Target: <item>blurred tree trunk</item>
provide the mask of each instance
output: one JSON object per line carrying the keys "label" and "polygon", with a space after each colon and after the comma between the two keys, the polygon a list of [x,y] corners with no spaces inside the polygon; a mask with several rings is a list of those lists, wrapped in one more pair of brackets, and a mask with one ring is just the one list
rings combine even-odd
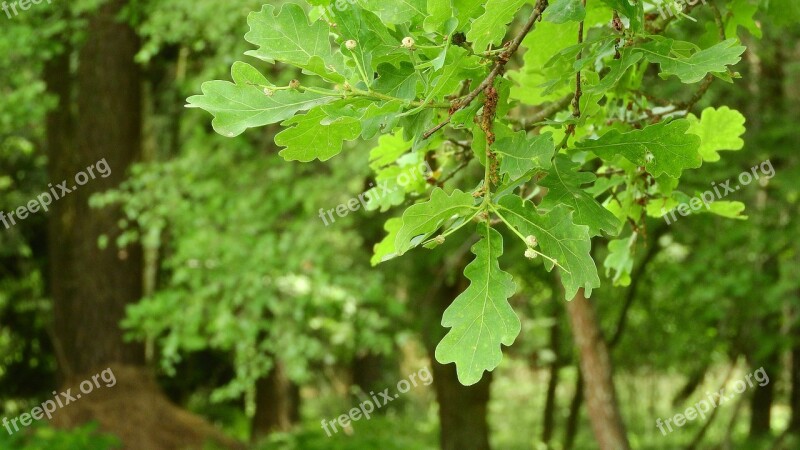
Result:
{"label": "blurred tree trunk", "polygon": [[601,332],[592,306],[586,298],[581,288],[575,297],[566,305],[571,324],[572,333],[580,354],[580,366],[584,383],[584,395],[595,437],[601,450],[626,450],[630,448],[617,402],[615,389],[613,383],[609,353]]}
{"label": "blurred tree trunk", "polygon": [[490,395],[491,373],[485,373],[481,381],[471,386],[464,386],[458,381],[455,364],[441,365],[435,359],[435,348],[448,330],[441,326],[441,318],[445,310],[466,287],[458,283],[448,284],[445,280],[448,276],[447,272],[462,272],[466,264],[454,264],[453,270],[443,270],[433,278],[436,282],[426,293],[424,303],[420,309],[423,316],[422,325],[423,340],[430,357],[437,401],[439,406],[440,434],[440,449],[445,450],[489,450],[489,429],[487,419],[487,408]]}
{"label": "blurred tree trunk", "polygon": [[571,450],[573,447],[579,424],[581,406],[583,399],[584,386],[582,373],[580,371],[580,367],[578,367],[578,372],[573,397],[570,406],[568,418],[565,427],[565,433],[563,449],[566,450]]}
{"label": "blurred tree trunk", "polygon": [[[120,208],[90,209],[87,201],[93,194],[117,187],[122,181],[129,166],[140,157],[141,106],[139,69],[133,58],[139,48],[139,41],[134,31],[116,18],[125,2],[113,1],[104,5],[89,20],[86,27],[87,41],[78,54],[79,67],[76,80],[78,121],[74,129],[71,116],[71,92],[69,54],[65,53],[47,65],[48,89],[59,97],[59,107],[48,116],[47,130],[50,180],[54,186],[64,180],[69,190],[76,186],[75,175],[105,158],[111,170],[111,175],[103,179],[95,169],[96,178],[53,202],[49,233],[51,290],[54,302],[54,332],[60,354],[61,375],[83,374],[107,367],[112,363],[140,365],[144,362],[141,345],[125,343],[118,325],[125,313],[125,306],[140,299],[142,291],[142,255],[138,245],[119,250],[114,243],[119,233],[117,222],[124,217]],[[98,241],[105,234],[110,245],[103,249],[98,248]]]}
{"label": "blurred tree trunk", "polygon": [[555,430],[555,421],[557,406],[557,391],[559,379],[559,374],[564,362],[561,352],[561,329],[562,307],[561,309],[559,290],[555,283],[553,283],[552,296],[551,300],[553,320],[553,324],[550,330],[550,346],[554,358],[550,366],[548,383],[543,418],[542,441],[549,449],[551,440]]}
{"label": "blurred tree trunk", "polygon": [[259,379],[256,384],[256,409],[252,421],[251,441],[255,442],[273,432],[278,431],[289,431],[293,425],[299,421],[299,406],[300,402],[299,387],[287,378],[283,363],[275,359],[275,365],[268,375]]}

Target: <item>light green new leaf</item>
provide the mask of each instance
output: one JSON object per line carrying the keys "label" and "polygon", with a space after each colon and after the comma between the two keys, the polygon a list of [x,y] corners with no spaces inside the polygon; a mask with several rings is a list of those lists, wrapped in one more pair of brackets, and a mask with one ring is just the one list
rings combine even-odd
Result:
{"label": "light green new leaf", "polygon": [[411,206],[403,214],[402,219],[403,223],[397,234],[395,241],[396,254],[401,255],[420,244],[434,233],[449,220],[458,217],[463,218],[478,209],[474,206],[475,201],[471,194],[456,190],[448,196],[441,188],[437,188],[432,191],[431,197],[428,201]]}
{"label": "light green new leaf", "polygon": [[745,132],[745,117],[739,112],[725,106],[718,109],[710,107],[703,110],[699,119],[694,114],[689,114],[687,118],[690,123],[689,132],[700,136],[701,142],[699,152],[705,161],[714,162],[720,160],[719,150],[741,150],[745,142],[740,138]]}
{"label": "light green new leaf", "polygon": [[586,13],[585,8],[580,0],[554,0],[545,11],[543,16],[543,20],[558,24],[565,23],[571,21],[579,22],[585,19]]}
{"label": "light green new leaf", "polygon": [[574,211],[573,218],[576,224],[588,226],[592,235],[600,235],[602,230],[611,235],[616,235],[621,224],[617,218],[612,213],[597,202],[594,197],[585,191],[582,186],[595,181],[597,176],[588,172],[579,172],[580,164],[573,162],[564,154],[556,156],[552,169],[548,171],[548,175],[542,180],[538,184],[549,189],[540,206],[542,210],[551,209],[563,204],[568,206]]}
{"label": "light green new leaf", "polygon": [[611,271],[615,272],[612,279],[615,286],[626,286],[630,285],[631,279],[631,273],[633,269],[634,260],[632,252],[632,245],[635,241],[630,238],[623,238],[625,239],[611,240],[608,245],[609,253],[604,261],[604,265],[606,269],[606,276],[610,276]]}
{"label": "light green new leaf", "polygon": [[464,269],[464,274],[471,282],[469,287],[454,300],[444,313],[442,320],[442,326],[452,328],[437,346],[435,353],[436,360],[444,365],[455,361],[459,381],[466,386],[472,385],[481,380],[484,371],[491,371],[497,367],[502,359],[501,345],[511,346],[521,330],[521,323],[508,301],[514,293],[516,288],[511,275],[501,270],[498,261],[503,252],[503,241],[500,233],[489,227],[487,223],[481,223],[478,227],[478,233],[482,238],[471,248],[476,258]]}
{"label": "light green new leaf", "polygon": [[283,121],[293,116],[299,111],[307,110],[334,101],[336,97],[307,92],[302,93],[294,90],[283,90],[267,93],[260,87],[252,83],[253,68],[242,63],[234,66],[233,77],[236,83],[218,80],[205,82],[201,87],[203,94],[189,97],[187,107],[200,108],[206,110],[214,116],[212,126],[217,133],[229,137],[238,136],[247,129]]}
{"label": "light green new leaf", "polygon": [[549,168],[555,149],[552,133],[547,133],[529,138],[524,130],[515,133],[510,137],[499,139],[493,146],[494,151],[501,155],[500,172],[509,175],[511,179],[516,179],[535,168]]}
{"label": "light green new leaf", "polygon": [[260,12],[251,12],[248,17],[249,30],[244,39],[260,48],[246,52],[246,54],[268,62],[280,61],[303,68],[307,72],[316,74],[330,81],[337,82],[344,81],[345,77],[340,72],[344,72],[343,55],[333,52],[329,36],[331,27],[322,21],[317,21],[309,25],[307,15],[300,6],[287,2],[275,16],[275,8],[271,5],[264,5]]}
{"label": "light green new leaf", "polygon": [[330,118],[322,108],[315,108],[307,113],[293,117],[281,124],[285,129],[275,136],[275,143],[280,146],[287,147],[278,153],[288,161],[295,161],[307,162],[317,159],[323,162],[340,153],[342,149],[343,141],[356,139],[361,131],[361,126],[359,121],[351,117],[344,117],[338,118],[328,124],[323,125],[321,121]]}
{"label": "light green new leaf", "polygon": [[[580,288],[584,288],[587,298],[591,295],[591,290],[600,286],[600,281],[595,264],[590,254],[591,242],[588,226],[574,224],[572,217],[572,211],[564,205],[559,205],[542,216],[533,204],[515,195],[508,195],[500,199],[498,213],[523,236],[533,236],[537,239],[541,253],[554,260],[563,268],[560,272],[565,291],[565,298],[570,301]],[[551,271],[555,264],[551,261],[543,257],[546,269]]]}
{"label": "light green new leaf", "polygon": [[394,258],[398,256],[395,247],[395,242],[397,233],[402,225],[402,219],[398,217],[389,219],[385,224],[384,228],[388,233],[386,237],[380,242],[374,246],[374,253],[370,261],[372,266],[376,266],[381,263]]}
{"label": "light green new leaf", "polygon": [[717,201],[709,204],[709,211],[713,214],[732,219],[740,220],[744,220],[748,219],[748,216],[741,214],[745,211],[746,207],[744,203],[737,201]]}
{"label": "light green new leaf", "polygon": [[596,140],[586,140],[576,144],[576,148],[593,152],[607,161],[618,155],[637,165],[645,167],[648,172],[657,177],[664,173],[674,178],[679,178],[684,169],[701,167],[702,159],[698,152],[701,141],[697,135],[686,133],[690,125],[686,119],[680,119],[669,122],[663,122],[648,126],[643,129],[622,133],[617,130],[613,130],[605,134]]}
{"label": "light green new leaf", "polygon": [[486,50],[489,45],[496,45],[500,44],[506,32],[506,25],[512,21],[515,14],[525,2],[525,0],[487,0],[485,7],[485,12],[471,23],[471,27],[466,36],[469,41],[471,41],[476,52],[482,52]]}
{"label": "light green new leaf", "polygon": [[688,43],[677,42],[670,39],[649,42],[636,50],[645,52],[647,58],[652,62],[660,64],[661,68],[660,76],[664,78],[674,74],[684,83],[690,84],[699,82],[709,73],[719,74],[727,72],[729,66],[739,62],[746,47],[739,45],[737,39],[729,39],[706,49],[698,51],[687,57],[681,57],[673,54],[673,47],[682,46]]}

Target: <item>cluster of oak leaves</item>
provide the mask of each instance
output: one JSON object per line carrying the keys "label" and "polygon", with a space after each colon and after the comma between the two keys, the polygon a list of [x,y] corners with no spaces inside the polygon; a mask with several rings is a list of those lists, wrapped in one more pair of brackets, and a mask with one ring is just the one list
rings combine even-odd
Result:
{"label": "cluster of oak leaves", "polygon": [[[289,3],[278,10],[269,5],[247,17],[250,28],[244,39],[258,47],[246,54],[267,63],[283,63],[303,73],[286,86],[277,86],[251,65],[237,61],[232,68],[232,81],[210,81],[203,84],[201,94],[188,99],[189,105],[212,113],[214,130],[232,138],[249,128],[278,123],[284,128],[275,138],[286,161],[328,160],[342,151],[343,142],[359,139],[377,143],[369,155],[376,180],[389,182],[425,161],[437,162],[433,179],[401,187],[400,194],[376,201],[369,208],[385,210],[405,203],[408,197],[423,199],[384,225],[389,235],[375,247],[374,264],[396,257],[418,246],[434,247],[465,226],[476,227],[480,240],[471,248],[475,258],[463,272],[472,283],[444,313],[442,325],[451,329],[437,347],[436,358],[442,363],[456,362],[459,380],[466,385],[477,383],[485,370],[493,370],[502,358],[501,345],[511,345],[520,331],[520,322],[507,300],[516,291],[512,276],[498,266],[504,240],[495,227],[504,226],[525,243],[527,258],[541,259],[548,271],[557,268],[568,300],[582,288],[587,296],[601,283],[590,252],[592,236],[606,235],[610,240],[606,265],[616,283],[625,284],[633,264],[631,250],[646,215],[658,216],[690,197],[676,189],[683,171],[720,159],[717,151],[741,149],[744,117],[730,108],[707,108],[698,118],[683,107],[641,93],[649,66],[657,64],[659,77],[701,87],[716,78],[729,82],[737,75],[730,70],[745,50],[735,37],[722,40],[714,27],[696,41],[709,43],[705,46],[664,37],[663,30],[674,25],[645,10],[645,1],[618,0],[562,0],[527,2],[523,0],[404,0],[388,2],[381,0],[309,0],[310,9]],[[466,190],[446,189],[445,181],[470,179],[453,177],[470,164],[483,166],[484,179]],[[752,11],[725,10],[728,34],[752,21]],[[512,41],[503,43],[514,17],[527,14],[533,19]],[[711,212],[735,218],[744,208],[737,202],[719,202]],[[520,48],[516,63],[510,54]]]}

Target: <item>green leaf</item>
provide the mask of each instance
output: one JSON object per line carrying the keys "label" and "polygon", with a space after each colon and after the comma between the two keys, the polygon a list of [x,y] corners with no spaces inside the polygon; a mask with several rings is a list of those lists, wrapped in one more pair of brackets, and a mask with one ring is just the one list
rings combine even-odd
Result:
{"label": "green leaf", "polygon": [[557,24],[565,23],[571,21],[579,22],[585,19],[586,13],[585,8],[580,0],[554,0],[545,11],[542,19]]}
{"label": "green leaf", "polygon": [[608,247],[609,253],[604,261],[604,265],[606,269],[606,276],[610,276],[611,271],[615,272],[612,279],[615,286],[626,286],[630,285],[631,279],[631,273],[633,269],[634,260],[632,252],[632,244],[636,241],[632,238],[627,238],[609,241]]}
{"label": "green leaf", "polygon": [[373,83],[373,89],[377,92],[395,97],[401,99],[410,101],[415,99],[417,95],[417,87],[421,81],[419,76],[413,65],[407,62],[402,62],[399,67],[386,63],[380,64],[377,71],[379,78]]}
{"label": "green leaf", "polygon": [[[247,129],[279,122],[293,116],[299,111],[307,110],[336,100],[336,97],[307,92],[302,93],[294,90],[279,90],[269,94],[260,87],[249,83],[247,76],[252,76],[252,72],[246,73],[234,73],[233,77],[238,83],[216,80],[203,83],[201,87],[203,94],[189,97],[187,107],[204,109],[214,116],[212,126],[217,133],[229,137],[238,136]],[[233,71],[242,71],[242,65],[235,65]]]}
{"label": "green leaf", "polygon": [[343,141],[356,139],[362,130],[359,121],[350,117],[340,117],[323,126],[322,121],[330,118],[322,108],[315,108],[307,113],[293,117],[281,124],[285,129],[275,136],[275,143],[280,146],[287,147],[278,153],[288,161],[295,161],[307,162],[317,159],[324,161],[340,153],[342,149]]}
{"label": "green leaf", "polygon": [[525,0],[488,0],[485,5],[485,12],[472,22],[470,30],[467,33],[467,39],[471,41],[476,52],[483,52],[491,45],[496,45],[500,44],[506,32],[506,25],[512,21],[516,13],[525,2]]}
{"label": "green leaf", "polygon": [[548,171],[548,175],[538,183],[540,186],[547,187],[548,191],[539,207],[543,210],[554,208],[561,204],[569,206],[574,212],[573,219],[576,224],[588,226],[592,235],[600,235],[602,230],[611,235],[616,235],[621,224],[613,214],[597,202],[594,197],[584,190],[583,186],[596,181],[596,176],[588,172],[579,172],[580,164],[572,162],[566,155],[561,154],[556,157],[552,169]]}
{"label": "green leaf", "polygon": [[454,300],[444,313],[442,320],[442,326],[452,328],[436,347],[435,358],[442,364],[455,362],[459,381],[466,386],[472,385],[481,380],[484,371],[491,371],[497,367],[502,359],[501,345],[511,346],[521,330],[521,322],[508,301],[515,291],[516,287],[510,274],[501,270],[498,261],[503,252],[503,241],[500,233],[489,227],[487,223],[480,223],[478,227],[478,234],[482,237],[471,249],[476,258],[464,269],[464,274],[470,281],[470,286]]}
{"label": "green leaf", "polygon": [[448,196],[441,188],[437,188],[432,191],[431,197],[428,201],[411,206],[404,212],[402,217],[403,223],[396,236],[395,247],[398,255],[402,255],[428,238],[449,220],[455,218],[463,218],[478,209],[474,206],[475,200],[471,194],[456,190]]}
{"label": "green leaf", "polygon": [[345,80],[343,59],[341,54],[333,52],[329,37],[330,27],[322,21],[317,21],[310,25],[305,11],[296,4],[288,3],[283,6],[278,14],[274,15],[275,9],[272,5],[264,5],[260,12],[251,12],[248,16],[249,31],[244,39],[260,48],[246,52],[246,54],[268,62],[279,61],[302,68],[309,73],[316,74],[330,81],[341,82]]}
{"label": "green leaf", "polygon": [[370,82],[377,66],[382,62],[397,64],[406,57],[406,52],[401,51],[400,42],[389,33],[386,27],[374,13],[354,5],[342,10],[335,10],[334,15],[336,22],[336,32],[340,34],[342,41],[353,40],[358,43],[354,50],[343,50],[356,58],[367,73]]}
{"label": "green leaf", "polygon": [[700,135],[701,141],[699,152],[705,161],[713,162],[721,160],[718,151],[729,150],[741,150],[745,144],[741,137],[745,132],[745,117],[739,112],[726,107],[716,109],[710,107],[703,110],[699,119],[694,114],[689,114],[687,118],[690,123],[689,133]]}
{"label": "green leaf", "polygon": [[426,15],[426,0],[397,0],[393,1],[377,0],[358,0],[358,3],[365,9],[375,12],[380,18],[382,22],[390,24],[417,23]]}
{"label": "green leaf", "polygon": [[[542,216],[533,204],[515,195],[509,195],[500,199],[498,213],[523,236],[535,236],[541,249],[541,253],[555,260],[564,270],[559,269],[565,290],[565,297],[568,301],[573,298],[579,288],[584,288],[587,297],[591,296],[591,290],[600,286],[600,281],[595,264],[590,254],[591,242],[588,226],[574,224],[572,217],[572,211],[564,205],[559,205]],[[547,270],[551,271],[556,264],[544,257],[543,261]]]}
{"label": "green leaf", "polygon": [[555,151],[555,146],[551,132],[529,138],[524,130],[515,133],[510,137],[499,139],[493,146],[494,151],[502,156],[500,163],[500,173],[509,175],[511,179],[516,179],[535,168],[550,168],[551,160]]}
{"label": "green leaf", "polygon": [[380,242],[374,246],[374,254],[370,261],[372,266],[375,266],[381,263],[394,258],[398,256],[395,247],[395,242],[397,233],[402,225],[402,218],[391,218],[385,223],[384,228],[388,233],[386,237]]}
{"label": "green leaf", "polygon": [[642,59],[642,53],[638,53],[629,48],[625,48],[620,53],[620,59],[614,60],[609,64],[609,71],[599,83],[586,89],[587,92],[592,92],[603,93],[614,87],[624,76],[630,68]]}
{"label": "green leaf", "polygon": [[745,211],[746,207],[744,203],[737,201],[717,201],[709,204],[709,212],[724,217],[732,219],[743,220],[748,219],[748,216],[741,214]]}
{"label": "green leaf", "polygon": [[632,0],[635,3],[631,4],[631,0],[602,0],[606,4],[626,17],[630,20],[630,28],[636,33],[642,32],[644,28],[644,16],[643,1],[639,0]]}
{"label": "green leaf", "polygon": [[384,135],[379,138],[378,145],[371,150],[369,158],[370,162],[370,166],[373,170],[377,170],[395,163],[401,156],[409,151],[411,144],[412,143],[403,139],[403,133],[399,131],[392,135]]}
{"label": "green leaf", "polygon": [[670,122],[663,122],[648,126],[643,129],[623,133],[613,129],[596,140],[585,140],[576,144],[576,149],[590,151],[606,160],[610,160],[619,154],[632,163],[645,167],[648,172],[657,177],[664,173],[674,178],[679,178],[684,169],[701,167],[702,161],[698,151],[701,142],[698,136],[686,133],[690,125],[686,119],[681,119]]}
{"label": "green leaf", "polygon": [[758,5],[750,2],[750,0],[732,0],[727,4],[728,12],[726,17],[725,30],[726,36],[733,37],[737,35],[738,27],[742,27],[748,30],[754,36],[758,38],[762,38],[762,31],[759,23],[754,17],[758,10]]}
{"label": "green leaf", "polygon": [[660,76],[664,78],[674,74],[684,83],[690,84],[699,82],[709,73],[726,73],[729,65],[733,65],[739,62],[746,47],[739,45],[737,39],[729,39],[706,49],[695,52],[690,57],[674,56],[673,48],[687,43],[677,42],[671,39],[665,39],[650,42],[636,49],[645,53],[647,57],[651,62],[660,64],[661,70]]}

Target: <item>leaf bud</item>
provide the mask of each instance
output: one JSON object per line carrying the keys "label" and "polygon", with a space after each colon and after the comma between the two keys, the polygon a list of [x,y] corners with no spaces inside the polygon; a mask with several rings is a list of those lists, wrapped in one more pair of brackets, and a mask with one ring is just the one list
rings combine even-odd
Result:
{"label": "leaf bud", "polygon": [[531,248],[535,248],[538,244],[538,242],[535,236],[531,235],[530,235],[525,238],[525,242],[527,246]]}
{"label": "leaf bud", "polygon": [[526,258],[531,259],[535,259],[538,255],[538,253],[532,249],[528,248],[525,252],[524,255]]}

